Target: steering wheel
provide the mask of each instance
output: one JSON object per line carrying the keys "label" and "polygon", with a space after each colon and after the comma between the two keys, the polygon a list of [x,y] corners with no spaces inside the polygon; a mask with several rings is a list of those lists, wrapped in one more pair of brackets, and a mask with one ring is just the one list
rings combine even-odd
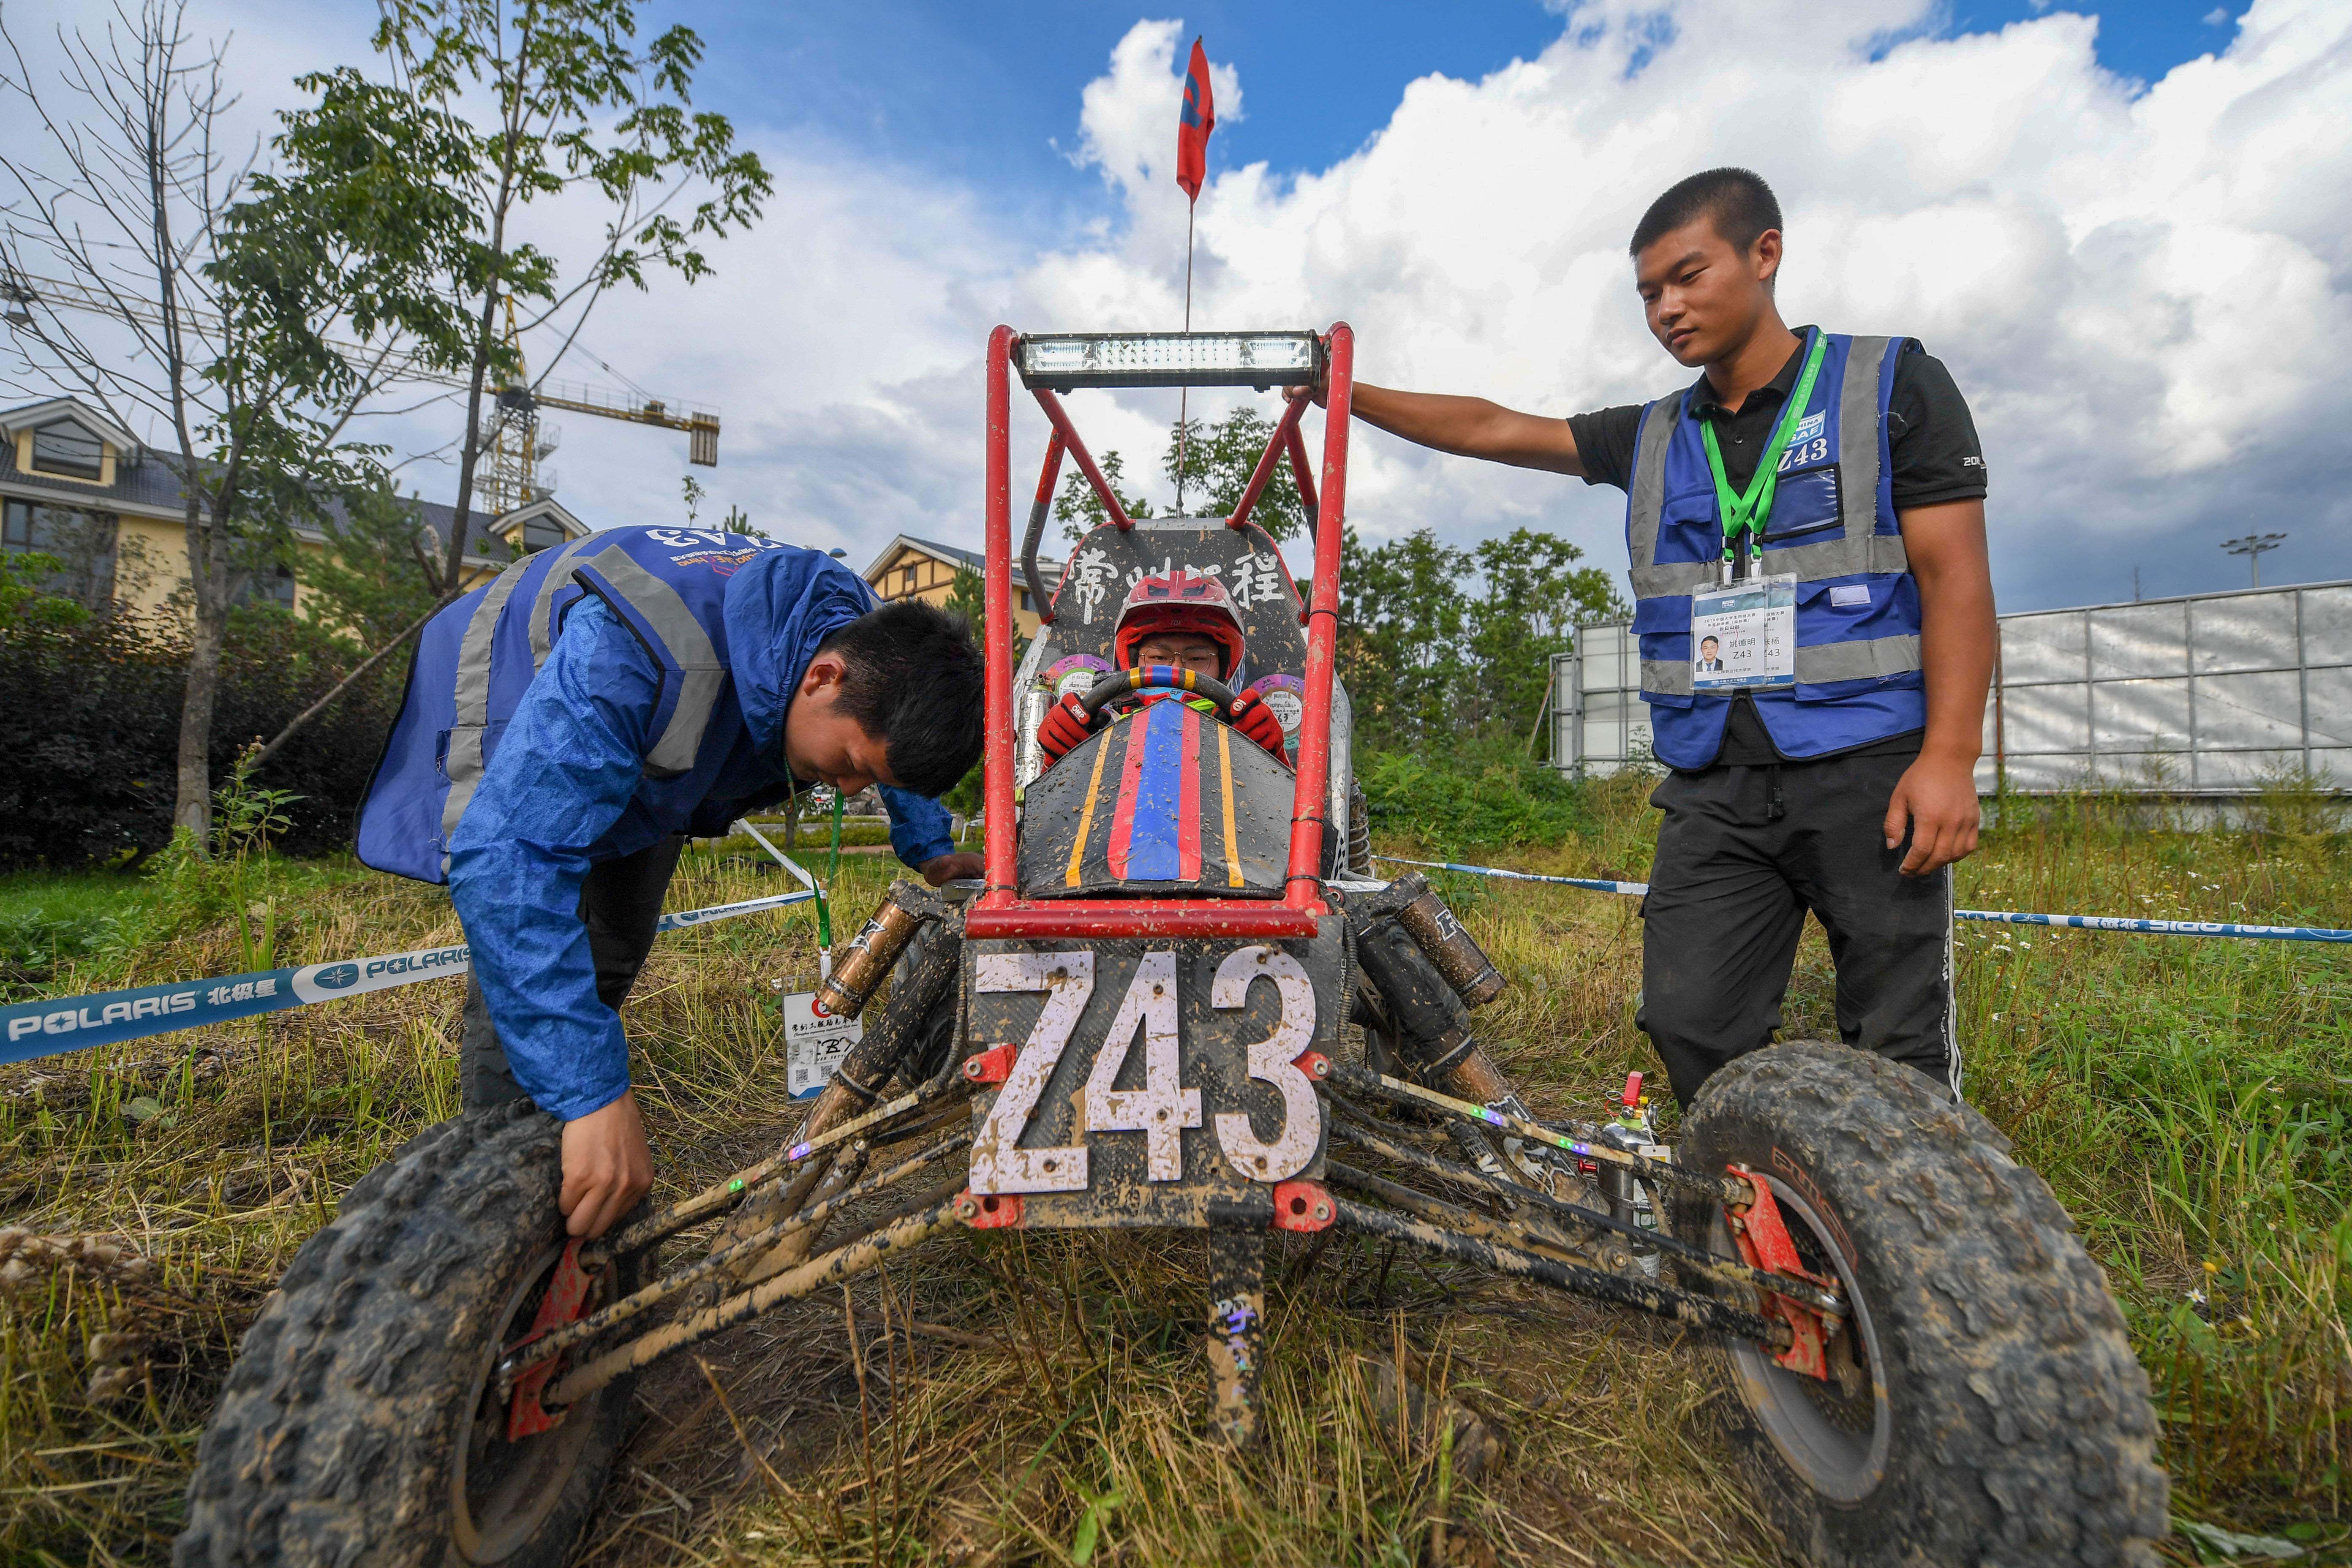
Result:
{"label": "steering wheel", "polygon": [[1086,692],[1080,700],[1089,724],[1097,718],[1102,708],[1113,699],[1132,692],[1155,689],[1187,692],[1211,700],[1222,713],[1231,713],[1235,693],[1221,680],[1177,667],[1158,665],[1139,667],[1105,677]]}

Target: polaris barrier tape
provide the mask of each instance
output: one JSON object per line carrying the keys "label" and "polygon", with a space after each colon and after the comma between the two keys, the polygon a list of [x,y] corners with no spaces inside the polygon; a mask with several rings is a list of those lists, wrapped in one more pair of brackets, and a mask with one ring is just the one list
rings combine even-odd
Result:
{"label": "polaris barrier tape", "polygon": [[[1955,919],[2126,933],[2216,937],[2243,940],[2268,940],[2352,943],[2352,930],[2027,912],[1954,910]],[[1631,896],[1646,895],[1648,884],[1543,875],[1454,863],[1427,862],[1375,855],[1377,860],[1478,876],[1561,885]]]}
{"label": "polaris barrier tape", "polygon": [[[269,1012],[468,973],[470,948],[462,944],[240,974],[216,979],[169,983],[70,998],[35,1001],[0,1007],[0,1064],[247,1018]],[[676,931],[806,901],[814,895],[804,889],[792,893],[661,916],[656,931]]]}

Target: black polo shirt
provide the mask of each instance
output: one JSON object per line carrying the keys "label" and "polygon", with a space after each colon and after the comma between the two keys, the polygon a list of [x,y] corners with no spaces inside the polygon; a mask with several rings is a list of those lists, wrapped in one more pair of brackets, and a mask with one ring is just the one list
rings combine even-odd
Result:
{"label": "black polo shirt", "polygon": [[[1906,340],[1894,374],[1886,423],[1894,505],[1898,512],[1910,508],[1986,498],[1986,469],[1971,415],[1948,370],[1916,340]],[[1802,342],[1770,381],[1749,394],[1737,412],[1725,408],[1704,373],[1689,390],[1692,411],[1715,425],[1727,480],[1744,493],[1802,368]],[[1571,416],[1568,421],[1589,484],[1607,484],[1629,490],[1644,405],[1622,405]],[[1763,765],[1785,760],[1772,744],[1746,692],[1734,704],[1716,765]],[[1919,731],[1833,754],[1852,755],[1917,749]],[[1810,328],[1793,329],[1801,341]]]}

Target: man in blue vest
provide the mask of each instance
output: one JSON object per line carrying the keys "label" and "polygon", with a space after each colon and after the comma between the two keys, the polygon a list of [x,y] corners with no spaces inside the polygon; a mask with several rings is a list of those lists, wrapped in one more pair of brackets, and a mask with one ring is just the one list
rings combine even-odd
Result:
{"label": "man in blue vest", "polygon": [[1649,326],[1667,352],[1701,379],[1650,404],[1549,419],[1487,402],[1355,384],[1353,413],[1382,429],[1434,448],[1623,487],[1643,678],[1657,758],[1674,770],[1651,798],[1664,813],[1645,905],[1643,1027],[1685,1105],[1717,1068],[1772,1040],[1806,911],[1822,921],[1837,968],[1836,1018],[1845,1041],[1915,1066],[1959,1095],[1961,1068],[1952,1015],[1950,865],[1975,849],[1979,818],[1974,779],[1996,636],[1984,525],[1985,469],[1971,418],[1947,371],[1912,339],[1853,337],[1784,325],[1773,296],[1783,245],[1778,201],[1756,174],[1727,167],[1690,177],[1662,195],[1640,221],[1630,247]]}
{"label": "man in blue vest", "polygon": [[955,851],[937,797],[964,776],[980,754],[984,663],[963,622],[918,600],[881,605],[856,574],[820,552],[719,531],[628,526],[527,556],[438,614],[423,631],[404,700],[361,811],[359,857],[373,868],[448,885],[473,952],[460,1063],[468,1110],[526,1097],[563,1121],[562,1205],[572,1235],[599,1236],[650,1186],[651,1166],[617,1009],[646,957],[684,836],[723,835],[733,821],[819,782],[847,795],[878,784],[898,857],[933,883],[982,873],[980,857]]}

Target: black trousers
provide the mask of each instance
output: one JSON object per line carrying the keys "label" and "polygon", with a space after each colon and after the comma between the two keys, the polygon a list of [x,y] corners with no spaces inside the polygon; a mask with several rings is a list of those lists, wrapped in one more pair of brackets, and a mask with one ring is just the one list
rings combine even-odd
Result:
{"label": "black trousers", "polygon": [[1961,1066],[1953,1015],[1950,870],[1908,879],[1897,869],[1908,846],[1884,849],[1883,823],[1891,792],[1916,752],[1671,773],[1651,796],[1664,815],[1643,916],[1643,998],[1636,1017],[1665,1065],[1676,1098],[1686,1107],[1717,1068],[1770,1042],[1782,1022],[1781,1008],[1805,915],[1810,910],[1824,926],[1836,969],[1835,1019],[1843,1042],[1913,1066],[1959,1097]]}
{"label": "black trousers", "polygon": [[[578,911],[588,933],[599,999],[616,1010],[628,993],[651,949],[666,892],[686,840],[671,836],[643,850],[593,866],[583,883]],[[527,1097],[515,1079],[479,984],[469,975],[461,1028],[460,1078],[465,1110],[486,1109]]]}

